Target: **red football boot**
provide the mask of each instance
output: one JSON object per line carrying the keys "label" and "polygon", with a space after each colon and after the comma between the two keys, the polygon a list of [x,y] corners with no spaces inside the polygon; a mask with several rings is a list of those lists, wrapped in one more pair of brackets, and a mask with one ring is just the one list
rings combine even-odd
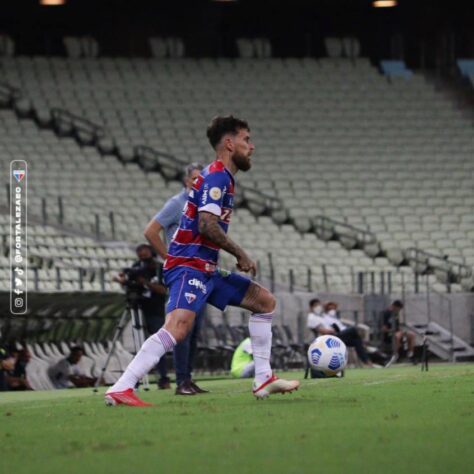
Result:
{"label": "red football boot", "polygon": [[138,407],[145,407],[152,406],[152,404],[143,401],[135,395],[133,389],[131,388],[124,391],[114,392],[110,392],[105,394],[105,401],[106,405],[110,406],[114,406],[122,404],[124,405]]}

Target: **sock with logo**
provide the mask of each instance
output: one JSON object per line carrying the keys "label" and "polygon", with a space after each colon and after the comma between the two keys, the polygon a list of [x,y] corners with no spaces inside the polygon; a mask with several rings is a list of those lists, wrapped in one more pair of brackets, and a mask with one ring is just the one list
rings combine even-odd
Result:
{"label": "sock with logo", "polygon": [[149,337],[144,343],[141,348],[118,381],[106,392],[106,393],[123,391],[135,387],[136,383],[152,369],[166,352],[171,352],[176,344],[174,337],[165,329],[161,328],[158,332]]}
{"label": "sock with logo", "polygon": [[256,313],[252,314],[249,319],[249,330],[251,341],[254,363],[255,361],[255,385],[258,387],[272,376],[272,370],[270,365],[270,361],[272,338],[272,332],[271,328],[273,315],[275,313],[270,313],[258,314]]}

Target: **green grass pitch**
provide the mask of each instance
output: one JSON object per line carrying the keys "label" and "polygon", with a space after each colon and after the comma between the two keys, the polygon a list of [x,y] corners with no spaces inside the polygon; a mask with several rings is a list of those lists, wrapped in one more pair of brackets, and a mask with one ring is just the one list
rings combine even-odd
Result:
{"label": "green grass pitch", "polygon": [[[400,367],[383,370],[349,369],[343,379],[303,380],[300,390],[290,395],[276,395],[264,401],[256,401],[250,393],[251,380],[214,380],[201,383],[213,393],[191,397],[176,397],[171,390],[142,393],[142,398],[156,404],[151,408],[105,407],[102,395],[86,389],[49,392],[7,393],[0,394],[0,472],[5,474],[96,473],[287,473],[471,473],[474,465],[474,364],[439,365],[432,364],[428,373],[422,373],[419,367]],[[285,375],[302,377],[299,372]]]}

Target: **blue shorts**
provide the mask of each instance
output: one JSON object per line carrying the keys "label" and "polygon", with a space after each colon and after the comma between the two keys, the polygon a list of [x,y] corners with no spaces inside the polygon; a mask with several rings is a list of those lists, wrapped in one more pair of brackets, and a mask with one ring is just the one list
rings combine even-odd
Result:
{"label": "blue shorts", "polygon": [[183,309],[190,310],[197,313],[208,303],[223,311],[227,305],[237,306],[241,303],[251,282],[249,278],[240,275],[236,273],[229,272],[219,269],[211,273],[206,273],[187,267],[177,267],[163,273],[164,281],[169,290],[169,298],[166,305],[166,314],[176,309]]}

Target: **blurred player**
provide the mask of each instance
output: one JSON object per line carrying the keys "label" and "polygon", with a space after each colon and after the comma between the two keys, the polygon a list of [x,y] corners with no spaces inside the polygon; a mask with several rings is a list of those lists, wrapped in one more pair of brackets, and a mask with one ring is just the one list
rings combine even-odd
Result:
{"label": "blurred player", "polygon": [[124,404],[134,406],[149,406],[133,394],[133,387],[160,359],[167,352],[173,350],[174,346],[185,338],[191,329],[196,315],[206,302],[222,310],[228,305],[237,306],[251,311],[249,329],[255,366],[253,393],[257,398],[264,398],[273,393],[290,392],[298,388],[299,382],[280,379],[271,371],[270,360],[272,335],[271,324],[276,302],[274,296],[266,289],[244,276],[218,269],[217,265],[219,250],[224,249],[237,259],[237,269],[255,274],[256,264],[245,251],[226,235],[232,213],[234,197],[234,175],[240,170],[245,172],[251,168],[251,157],[254,147],[250,139],[250,129],[246,122],[231,116],[214,118],[207,130],[207,135],[211,145],[216,152],[216,160],[204,169],[190,192],[180,224],[170,245],[164,268],[164,278],[170,292],[165,325],[158,332],[147,339],[140,350],[116,384],[108,390],[105,397],[106,403],[111,405]]}

